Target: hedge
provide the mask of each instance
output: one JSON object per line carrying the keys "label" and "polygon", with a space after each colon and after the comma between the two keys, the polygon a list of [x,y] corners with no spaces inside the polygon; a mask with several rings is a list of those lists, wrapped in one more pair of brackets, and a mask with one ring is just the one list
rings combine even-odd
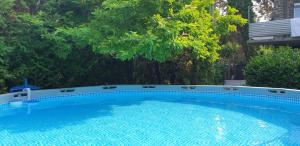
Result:
{"label": "hedge", "polygon": [[255,86],[269,87],[290,88],[295,88],[300,89],[300,51],[297,49],[293,49],[289,47],[280,47],[278,48],[261,54],[255,57],[253,57],[247,65],[245,71],[245,75],[248,85]]}

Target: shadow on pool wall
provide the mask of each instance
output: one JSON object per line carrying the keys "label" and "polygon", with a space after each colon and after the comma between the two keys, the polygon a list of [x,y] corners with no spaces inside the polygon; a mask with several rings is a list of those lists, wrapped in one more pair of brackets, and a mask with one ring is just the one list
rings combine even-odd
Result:
{"label": "shadow on pool wall", "polygon": [[[208,86],[180,85],[115,85],[110,86],[101,86],[85,87],[71,88],[55,89],[43,90],[31,91],[31,99],[40,99],[55,98],[72,96],[76,95],[99,94],[103,95],[106,94],[131,94],[142,93],[146,96],[148,92],[152,94],[157,92],[159,94],[163,93],[166,94],[175,93],[187,95],[194,97],[200,96],[202,98],[208,97],[209,99],[213,98],[215,100],[228,100],[229,102],[236,101],[240,102],[249,103],[249,99],[256,104],[262,105],[260,104],[271,102],[283,108],[292,109],[295,105],[297,108],[300,103],[300,90],[285,89],[277,88],[267,88],[236,86]],[[0,104],[6,104],[13,100],[17,98],[20,100],[26,101],[28,97],[26,96],[27,94],[23,97],[22,96],[24,92],[19,92],[17,93],[12,93],[0,95]],[[219,97],[214,97],[216,95]],[[222,97],[224,98],[217,98]]]}

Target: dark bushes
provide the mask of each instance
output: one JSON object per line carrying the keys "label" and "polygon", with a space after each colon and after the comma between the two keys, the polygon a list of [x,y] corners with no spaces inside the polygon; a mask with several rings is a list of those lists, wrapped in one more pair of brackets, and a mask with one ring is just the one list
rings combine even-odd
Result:
{"label": "dark bushes", "polygon": [[247,83],[248,85],[255,86],[279,87],[286,88],[295,88],[300,89],[300,51],[297,49],[293,49],[289,47],[280,47],[276,49],[263,49],[264,51],[259,55],[251,59],[251,60],[246,67],[245,72]]}

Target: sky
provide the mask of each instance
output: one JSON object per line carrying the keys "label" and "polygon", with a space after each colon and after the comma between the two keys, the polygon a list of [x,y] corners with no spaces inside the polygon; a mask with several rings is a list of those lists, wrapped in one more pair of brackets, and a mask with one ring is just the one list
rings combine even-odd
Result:
{"label": "sky", "polygon": [[258,12],[260,8],[260,5],[257,1],[253,0],[252,0],[253,6],[253,10],[256,15],[256,22],[264,22],[269,21],[270,17],[269,19],[270,16],[266,15],[262,15],[259,13]]}

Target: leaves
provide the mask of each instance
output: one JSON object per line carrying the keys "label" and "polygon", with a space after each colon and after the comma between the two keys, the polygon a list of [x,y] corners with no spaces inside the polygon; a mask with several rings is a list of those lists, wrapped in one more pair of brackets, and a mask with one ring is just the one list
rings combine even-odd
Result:
{"label": "leaves", "polygon": [[95,10],[93,14],[95,19],[92,19],[91,22],[83,26],[91,30],[89,37],[94,40],[87,43],[92,46],[96,52],[104,54],[109,54],[121,60],[130,60],[138,56],[151,60],[162,62],[169,60],[173,57],[181,53],[186,49],[192,49],[195,54],[196,58],[213,62],[218,59],[217,50],[220,49],[219,39],[221,35],[226,35],[233,31],[236,31],[236,26],[245,24],[246,20],[237,15],[235,9],[229,7],[227,16],[219,16],[215,14],[218,23],[214,24],[214,19],[210,14],[210,8],[213,3],[213,0],[208,0],[204,1],[196,0],[176,2],[172,1],[163,1],[155,0],[151,2],[144,0],[129,0],[125,1],[113,0],[107,0],[103,2],[102,7]]}
{"label": "leaves", "polygon": [[300,51],[296,49],[294,50],[289,47],[280,47],[271,50],[270,48],[264,50],[262,54],[255,57],[251,59],[250,63],[246,66],[246,77],[248,85],[259,86],[276,87],[291,88],[295,88],[300,89],[300,69],[299,71],[300,63]]}
{"label": "leaves", "polygon": [[212,13],[213,0],[46,0],[0,0],[0,93],[8,87],[19,84],[24,77],[28,77],[33,83],[46,88],[91,85],[110,83],[154,83],[153,74],[157,74],[155,78],[158,82],[184,83],[211,83],[214,77],[210,77],[213,71],[213,64],[219,57],[218,51],[221,47],[220,39],[235,30],[237,26],[245,24],[245,20],[240,17],[234,8],[229,8],[225,16],[216,11]]}

